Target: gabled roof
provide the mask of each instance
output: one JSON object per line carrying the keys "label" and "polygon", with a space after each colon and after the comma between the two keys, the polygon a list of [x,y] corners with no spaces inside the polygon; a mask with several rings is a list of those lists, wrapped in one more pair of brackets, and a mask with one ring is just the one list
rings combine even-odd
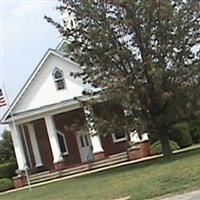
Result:
{"label": "gabled roof", "polygon": [[[14,100],[7,110],[3,116],[1,120],[1,123],[5,123],[7,118],[9,117],[11,112],[15,107],[22,97],[29,87],[31,83],[42,67],[44,63],[51,54],[52,54],[74,65],[79,66],[71,60],[65,57],[63,53],[57,50],[52,49],[48,49],[47,51],[38,64],[36,68],[30,76]],[[62,41],[63,43],[65,42],[63,41]],[[60,44],[61,46],[61,43]]]}

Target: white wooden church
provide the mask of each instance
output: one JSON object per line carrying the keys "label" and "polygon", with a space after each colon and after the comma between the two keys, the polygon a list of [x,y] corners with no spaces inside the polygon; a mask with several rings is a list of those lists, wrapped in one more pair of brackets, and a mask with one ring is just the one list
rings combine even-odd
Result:
{"label": "white wooden church", "polygon": [[[9,124],[12,134],[12,138],[18,166],[17,174],[14,178],[15,186],[20,187],[28,184],[24,175],[24,169],[27,168],[30,174],[30,179],[32,183],[40,182],[62,176],[66,176],[73,173],[78,173],[83,171],[133,159],[137,159],[149,155],[149,148],[148,139],[145,134],[142,139],[128,133],[122,133],[119,135],[115,133],[105,136],[93,130],[89,130],[81,129],[72,131],[69,127],[78,119],[83,124],[87,122],[85,115],[88,111],[87,108],[83,108],[78,99],[82,101],[87,101],[90,97],[82,95],[83,90],[88,89],[93,90],[92,86],[83,84],[80,78],[75,79],[70,76],[71,71],[76,72],[80,71],[79,66],[64,56],[63,48],[67,41],[63,39],[55,49],[48,49],[23,87],[4,115],[1,121],[2,124]],[[136,147],[130,150],[129,145],[130,140],[137,144]],[[12,116],[15,122],[13,125]]]}

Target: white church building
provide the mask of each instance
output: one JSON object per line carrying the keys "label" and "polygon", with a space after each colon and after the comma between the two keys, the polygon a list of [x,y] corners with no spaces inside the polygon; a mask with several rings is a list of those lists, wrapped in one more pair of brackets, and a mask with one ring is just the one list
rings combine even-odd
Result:
{"label": "white church building", "polygon": [[[64,56],[63,48],[66,43],[63,39],[55,49],[48,49],[25,84],[4,115],[1,121],[2,124],[8,124],[12,133],[12,138],[18,166],[17,175],[14,179],[15,187],[20,187],[28,184],[23,174],[26,167],[30,174],[30,180],[34,183],[55,178],[61,175],[61,171],[63,172],[62,177],[72,173],[76,173],[87,170],[112,164],[112,163],[123,162],[128,160],[141,158],[150,154],[148,140],[146,136],[141,139],[129,133],[122,133],[119,135],[115,133],[109,135],[101,134],[92,130],[86,130],[83,126],[87,121],[87,116],[88,108],[84,108],[80,102],[81,101],[87,102],[90,97],[82,94],[85,89],[93,90],[92,86],[83,84],[81,78],[74,79],[69,73],[73,72],[81,71],[78,65]],[[138,144],[136,148],[130,149],[129,146],[130,140]],[[80,126],[74,129],[70,128],[78,121]],[[13,123],[14,118],[15,124]]]}

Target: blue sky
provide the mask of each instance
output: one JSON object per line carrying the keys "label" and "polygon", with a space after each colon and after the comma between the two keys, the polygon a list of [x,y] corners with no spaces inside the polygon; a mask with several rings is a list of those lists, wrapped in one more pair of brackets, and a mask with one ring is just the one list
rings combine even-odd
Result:
{"label": "blue sky", "polygon": [[[52,25],[48,24],[44,18],[44,14],[52,17],[58,21],[61,14],[55,9],[58,2],[55,0],[0,0],[1,4],[1,70],[0,83],[5,85],[6,89],[10,102],[12,101],[28,78],[48,48],[55,48],[59,42],[59,35],[56,29]],[[1,109],[1,118],[6,109],[6,108]],[[5,127],[1,125],[0,134]]]}

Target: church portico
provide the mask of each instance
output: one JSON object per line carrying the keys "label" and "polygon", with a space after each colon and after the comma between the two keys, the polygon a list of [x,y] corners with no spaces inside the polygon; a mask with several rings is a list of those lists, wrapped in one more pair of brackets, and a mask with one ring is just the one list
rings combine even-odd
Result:
{"label": "church portico", "polygon": [[[125,151],[127,147],[127,140],[115,143],[111,135],[104,136],[100,135],[96,132],[90,133],[91,129],[88,129],[86,117],[83,108],[80,108],[66,112],[59,113],[52,115],[45,113],[43,118],[16,125],[19,127],[20,133],[19,135],[22,141],[22,149],[24,153],[24,162],[31,170],[29,171],[35,172],[45,170],[57,170],[59,167],[64,168],[69,168],[70,166],[74,166],[89,162],[103,159],[115,153],[119,153]],[[18,165],[23,166],[19,162]]]}
{"label": "church portico", "polygon": [[[30,172],[31,173],[38,172],[38,171],[50,169],[52,164],[52,155],[50,147],[49,140],[46,129],[44,121],[44,119],[39,119],[37,120],[22,124],[18,124],[16,125],[18,134],[16,135],[16,131],[11,129],[12,135],[17,136],[12,140],[15,141],[20,141],[19,146],[15,151],[16,157],[23,157],[23,159],[17,159],[18,169],[18,173],[25,170],[26,167]],[[20,149],[21,151],[18,150]]]}
{"label": "church portico", "polygon": [[[101,143],[101,139],[99,135],[95,135],[91,136],[88,131],[87,128],[85,116],[82,107],[68,112],[59,113],[54,115],[46,114],[40,119],[35,120],[21,124],[17,123],[18,135],[14,139],[21,145],[17,145],[21,148],[17,149],[16,154],[22,156],[17,160],[19,168],[18,167],[19,171],[23,171],[27,166],[31,173],[40,171],[45,170],[58,170],[59,167],[66,168],[84,163],[90,162],[94,159],[93,155],[104,152]],[[14,129],[11,133],[15,133]]]}
{"label": "church portico", "polygon": [[[117,140],[111,135],[100,135],[96,132],[90,133],[87,124],[84,108],[81,107],[70,111],[63,112],[52,115],[45,113],[42,118],[24,123],[25,124],[17,124],[18,136],[14,135],[13,141],[17,144],[16,147],[17,160],[20,171],[24,171],[24,167],[27,165],[30,174],[33,174],[44,171],[51,173],[58,171],[76,167],[83,165],[97,162],[104,159],[107,160],[115,154],[126,152],[128,145],[129,137],[121,138]],[[19,181],[19,178],[15,180]]]}

